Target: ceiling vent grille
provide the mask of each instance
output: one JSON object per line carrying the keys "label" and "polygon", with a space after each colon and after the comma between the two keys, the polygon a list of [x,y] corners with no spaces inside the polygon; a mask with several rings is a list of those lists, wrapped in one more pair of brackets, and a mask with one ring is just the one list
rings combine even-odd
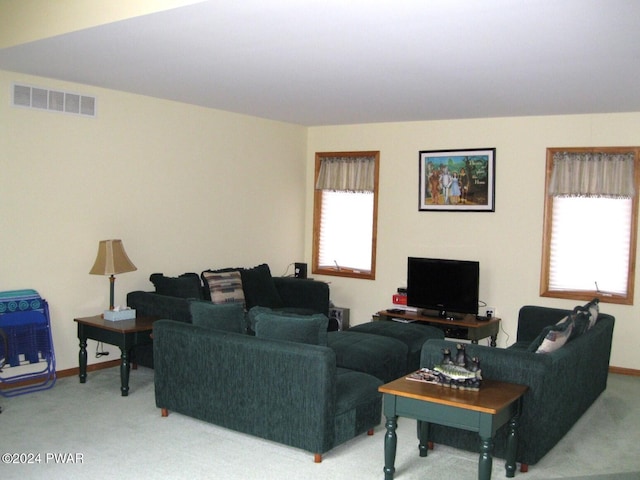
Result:
{"label": "ceiling vent grille", "polygon": [[37,109],[86,116],[95,117],[96,113],[96,98],[91,96],[82,95],[75,93],[45,89],[43,88],[17,84],[13,84],[13,106]]}

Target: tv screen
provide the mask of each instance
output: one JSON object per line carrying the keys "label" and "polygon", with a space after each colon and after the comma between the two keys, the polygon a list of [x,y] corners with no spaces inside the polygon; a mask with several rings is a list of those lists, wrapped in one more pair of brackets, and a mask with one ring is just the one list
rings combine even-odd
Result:
{"label": "tv screen", "polygon": [[422,313],[426,315],[436,315],[447,318],[458,318],[463,314],[478,314],[479,286],[479,262],[475,261],[409,257],[407,271],[407,305],[424,310]]}

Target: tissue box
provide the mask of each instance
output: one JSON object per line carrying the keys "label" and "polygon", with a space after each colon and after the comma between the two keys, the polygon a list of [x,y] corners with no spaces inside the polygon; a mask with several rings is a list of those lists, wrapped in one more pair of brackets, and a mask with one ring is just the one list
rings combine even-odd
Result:
{"label": "tissue box", "polygon": [[113,310],[109,310],[105,311],[103,315],[105,320],[116,321],[136,319],[136,309],[128,309],[126,310],[118,310],[120,311]]}

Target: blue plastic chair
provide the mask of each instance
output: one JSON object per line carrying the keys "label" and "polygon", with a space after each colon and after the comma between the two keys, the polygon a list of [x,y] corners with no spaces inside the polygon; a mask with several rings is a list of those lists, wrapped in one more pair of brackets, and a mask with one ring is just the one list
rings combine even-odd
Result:
{"label": "blue plastic chair", "polygon": [[56,382],[55,357],[51,333],[48,303],[34,290],[15,290],[17,291],[0,292],[0,326],[2,341],[0,345],[0,389],[0,395],[9,397],[51,388]]}

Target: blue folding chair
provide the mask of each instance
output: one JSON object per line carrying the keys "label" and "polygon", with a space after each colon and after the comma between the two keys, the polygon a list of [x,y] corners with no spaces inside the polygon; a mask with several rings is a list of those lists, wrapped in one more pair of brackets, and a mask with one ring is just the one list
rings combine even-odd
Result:
{"label": "blue folding chair", "polygon": [[[4,351],[8,351],[8,345],[7,338],[5,333],[1,328],[0,331],[0,348],[4,348]],[[3,368],[6,362],[6,357],[0,357],[0,373],[2,372],[2,368]],[[0,406],[0,413],[2,413],[2,406]]]}
{"label": "blue folding chair", "polygon": [[34,290],[18,290],[16,291],[0,292],[0,328],[2,340],[0,344],[0,395],[9,397],[51,388],[56,382],[55,357],[51,333],[48,303]]}

